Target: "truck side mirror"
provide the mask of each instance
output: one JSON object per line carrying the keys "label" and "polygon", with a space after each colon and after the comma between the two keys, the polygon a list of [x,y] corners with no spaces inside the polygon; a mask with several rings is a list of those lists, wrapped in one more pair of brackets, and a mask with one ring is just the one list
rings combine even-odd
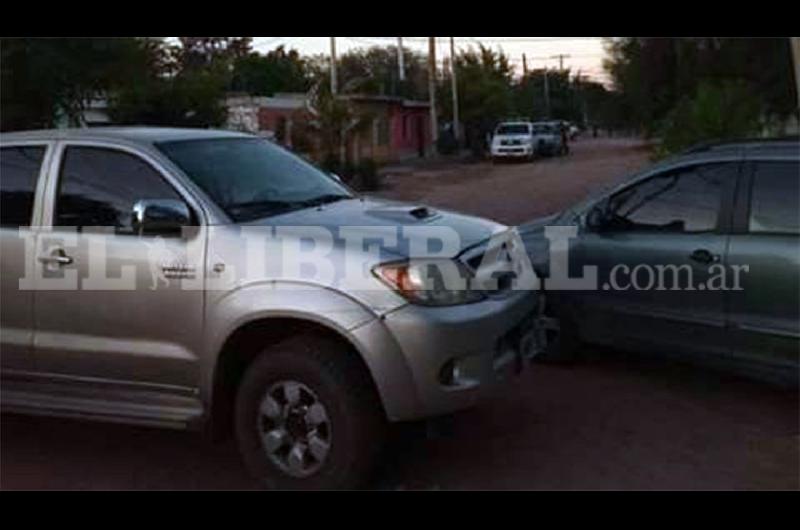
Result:
{"label": "truck side mirror", "polygon": [[181,235],[182,227],[191,225],[191,213],[188,207],[183,201],[171,199],[144,199],[136,202],[133,207],[133,230],[139,235],[152,235],[175,236]]}

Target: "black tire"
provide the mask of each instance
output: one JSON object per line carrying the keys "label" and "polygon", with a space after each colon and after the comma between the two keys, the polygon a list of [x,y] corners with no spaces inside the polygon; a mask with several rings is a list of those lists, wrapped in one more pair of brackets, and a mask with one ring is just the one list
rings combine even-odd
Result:
{"label": "black tire", "polygon": [[[240,451],[249,471],[267,489],[355,489],[365,485],[384,446],[385,434],[385,416],[369,375],[347,347],[335,340],[312,336],[292,338],[268,348],[257,357],[248,368],[237,391],[235,411],[235,432]],[[283,380],[297,381],[312,390],[326,409],[330,423],[330,449],[321,466],[314,474],[306,477],[295,477],[283,470],[271,460],[263,447],[258,429],[259,406],[268,389],[274,384]]]}

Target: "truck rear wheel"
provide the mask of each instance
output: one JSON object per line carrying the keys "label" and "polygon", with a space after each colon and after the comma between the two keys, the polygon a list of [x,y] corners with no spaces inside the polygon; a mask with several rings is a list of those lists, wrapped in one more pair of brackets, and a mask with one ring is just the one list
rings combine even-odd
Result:
{"label": "truck rear wheel", "polygon": [[384,445],[385,419],[381,405],[367,373],[350,351],[337,341],[319,337],[296,337],[267,348],[248,368],[237,391],[235,411],[235,428],[238,445],[249,471],[268,489],[351,489],[364,486]]}

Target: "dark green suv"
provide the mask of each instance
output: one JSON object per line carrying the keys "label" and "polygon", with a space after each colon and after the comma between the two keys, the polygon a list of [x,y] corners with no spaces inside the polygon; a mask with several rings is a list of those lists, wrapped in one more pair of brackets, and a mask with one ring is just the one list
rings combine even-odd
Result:
{"label": "dark green suv", "polygon": [[613,188],[559,214],[522,225],[519,229],[535,267],[544,278],[548,312],[557,318],[549,357],[565,359],[580,351],[579,344],[594,343],[625,349],[683,354],[720,364],[744,373],[797,384],[800,357],[800,141],[791,139],[734,142],[698,147],[651,168]]}

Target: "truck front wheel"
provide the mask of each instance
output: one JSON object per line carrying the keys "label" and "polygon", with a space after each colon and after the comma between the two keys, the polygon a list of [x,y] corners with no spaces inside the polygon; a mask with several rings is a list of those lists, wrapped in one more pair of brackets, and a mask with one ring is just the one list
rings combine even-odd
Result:
{"label": "truck front wheel", "polygon": [[319,337],[296,337],[265,349],[248,367],[237,392],[235,411],[235,425],[237,441],[247,468],[268,489],[351,489],[364,486],[383,447],[385,424],[383,410],[367,373],[346,347],[337,341]]}

